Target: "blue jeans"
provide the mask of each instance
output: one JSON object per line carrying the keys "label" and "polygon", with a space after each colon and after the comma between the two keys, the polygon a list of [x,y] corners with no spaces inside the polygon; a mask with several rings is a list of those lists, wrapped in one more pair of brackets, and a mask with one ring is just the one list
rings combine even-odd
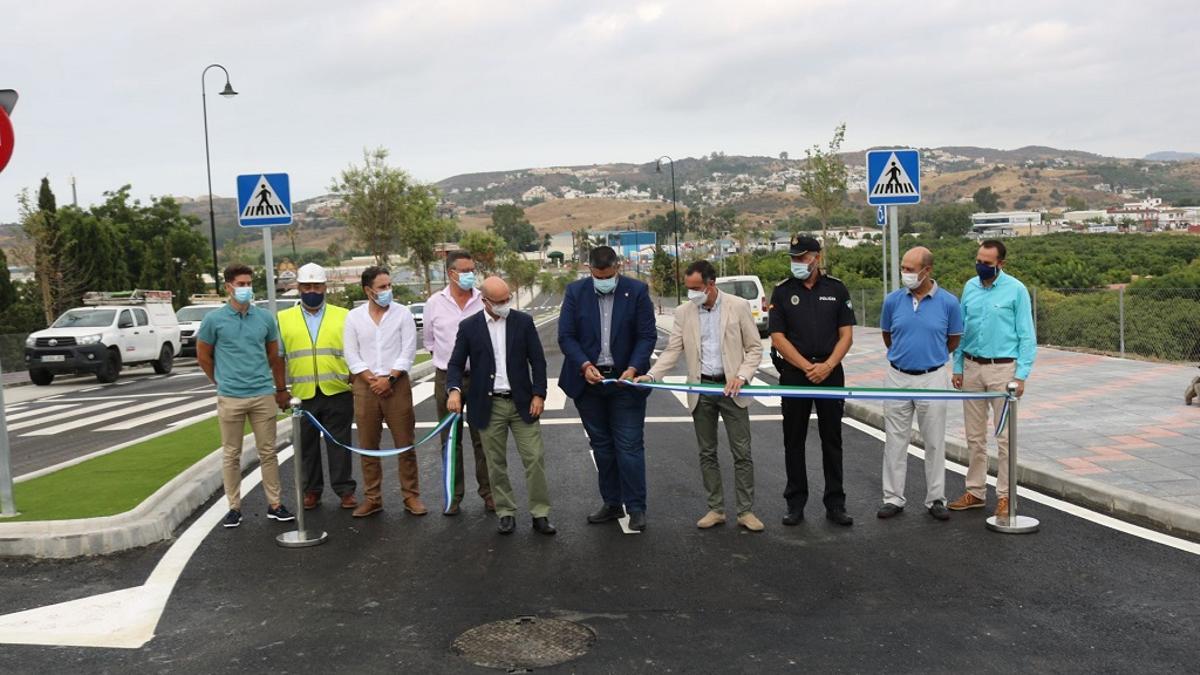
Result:
{"label": "blue jeans", "polygon": [[611,506],[624,505],[629,512],[646,512],[646,492],[644,442],[644,427],[647,392],[628,387],[613,385],[588,385],[583,394],[574,401],[588,436],[598,470],[599,491],[604,503]]}

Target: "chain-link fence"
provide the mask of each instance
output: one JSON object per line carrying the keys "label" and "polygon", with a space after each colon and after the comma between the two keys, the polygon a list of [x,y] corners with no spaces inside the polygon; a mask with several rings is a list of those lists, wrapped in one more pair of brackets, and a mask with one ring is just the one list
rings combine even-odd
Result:
{"label": "chain-link fence", "polygon": [[[1188,362],[1200,361],[1200,289],[1058,289],[1030,288],[1039,345],[1125,357]],[[884,294],[881,289],[857,289],[850,292],[859,325],[878,328]],[[960,296],[962,289],[946,289]]]}

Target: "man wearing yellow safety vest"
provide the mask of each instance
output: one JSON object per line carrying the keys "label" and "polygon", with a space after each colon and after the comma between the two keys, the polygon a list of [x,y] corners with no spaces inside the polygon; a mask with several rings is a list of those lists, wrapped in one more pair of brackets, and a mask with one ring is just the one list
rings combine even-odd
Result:
{"label": "man wearing yellow safety vest", "polygon": [[[346,447],[351,443],[351,427],[354,417],[354,401],[349,380],[349,369],[343,354],[344,325],[349,310],[325,303],[327,277],[324,268],[314,263],[307,263],[296,273],[302,303],[278,313],[281,339],[286,354],[288,378],[292,395],[302,401],[301,407],[313,415],[338,442]],[[302,508],[313,509],[319,504],[324,485],[319,431],[306,419],[301,425],[302,470],[304,495]],[[352,509],[357,506],[350,451],[326,442],[331,489],[339,496],[341,508]]]}

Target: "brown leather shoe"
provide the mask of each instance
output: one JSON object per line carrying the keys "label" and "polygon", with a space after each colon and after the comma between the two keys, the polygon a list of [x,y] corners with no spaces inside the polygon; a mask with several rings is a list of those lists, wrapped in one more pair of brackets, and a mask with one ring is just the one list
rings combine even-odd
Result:
{"label": "brown leather shoe", "polygon": [[424,516],[429,512],[419,497],[412,497],[404,500],[404,509],[414,516]]}
{"label": "brown leather shoe", "polygon": [[443,516],[456,516],[460,514],[461,510],[460,505],[456,503],[452,503],[448,509],[443,512]]}
{"label": "brown leather shoe", "polygon": [[485,511],[495,513],[495,504],[493,498],[490,496],[484,498]]}
{"label": "brown leather shoe", "polygon": [[951,510],[958,511],[978,508],[982,508],[986,505],[986,501],[966,492],[959,498],[947,504],[947,508]]}
{"label": "brown leather shoe", "polygon": [[701,518],[696,524],[699,529],[709,529],[716,526],[725,524],[726,520],[726,516],[722,513],[710,510],[706,515]]}
{"label": "brown leather shoe", "polygon": [[303,508],[306,510],[310,510],[315,509],[319,504],[321,493],[310,492],[306,492],[303,496]]}
{"label": "brown leather shoe", "polygon": [[1008,519],[1009,499],[1007,496],[1000,496],[994,514],[998,518]]}
{"label": "brown leather shoe", "polygon": [[340,497],[340,504],[342,509],[353,509],[358,505],[358,501],[353,493],[351,493]]}
{"label": "brown leather shoe", "polygon": [[357,506],[352,513],[353,517],[366,517],[380,512],[383,510],[382,503],[369,500],[365,500]]}

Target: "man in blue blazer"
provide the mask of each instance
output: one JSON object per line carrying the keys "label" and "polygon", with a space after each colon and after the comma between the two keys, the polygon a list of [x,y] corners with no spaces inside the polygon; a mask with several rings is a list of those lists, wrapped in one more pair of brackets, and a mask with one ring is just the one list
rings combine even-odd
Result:
{"label": "man in blue blazer", "polygon": [[481,289],[485,309],[461,321],[447,369],[447,410],[461,414],[463,404],[461,386],[468,364],[473,381],[467,395],[467,420],[471,427],[480,430],[501,534],[511,534],[515,529],[515,504],[507,470],[507,442],[510,429],[524,466],[533,530],[552,536],[556,531],[549,521],[550,504],[544,465],[544,448],[538,419],[543,412],[547,386],[545,357],[538,333],[530,315],[510,309],[511,291],[501,278],[494,276],[485,280]]}
{"label": "man in blue blazer", "polygon": [[640,531],[645,529],[646,492],[643,432],[648,391],[623,385],[601,384],[604,379],[631,380],[649,370],[651,356],[657,337],[653,307],[646,284],[618,274],[617,254],[610,246],[593,248],[590,257],[591,276],[572,283],[567,288],[558,324],[558,340],[564,359],[559,381],[560,388],[574,401],[588,436],[598,471],[599,492],[604,503],[599,510],[588,516],[588,523],[600,523],[621,518],[628,511],[630,529]]}

